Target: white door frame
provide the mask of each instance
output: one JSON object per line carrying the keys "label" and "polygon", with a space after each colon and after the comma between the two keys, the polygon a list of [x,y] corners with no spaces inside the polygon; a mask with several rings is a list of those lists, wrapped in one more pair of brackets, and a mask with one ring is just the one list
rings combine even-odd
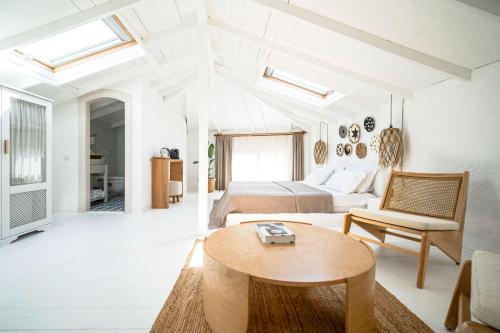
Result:
{"label": "white door frame", "polygon": [[87,212],[90,207],[90,195],[89,191],[90,185],[90,175],[89,171],[90,165],[90,156],[89,152],[90,142],[90,102],[96,99],[106,97],[118,100],[124,102],[125,124],[125,213],[130,213],[132,206],[132,133],[131,123],[132,113],[131,104],[132,100],[130,95],[117,91],[104,89],[80,97],[78,102],[79,106],[79,150],[78,154],[79,158],[79,212]]}

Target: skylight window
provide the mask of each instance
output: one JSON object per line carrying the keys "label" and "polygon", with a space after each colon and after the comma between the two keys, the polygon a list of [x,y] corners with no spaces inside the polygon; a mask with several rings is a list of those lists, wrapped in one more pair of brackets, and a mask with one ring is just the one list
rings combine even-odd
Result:
{"label": "skylight window", "polygon": [[264,78],[277,81],[294,87],[319,96],[320,97],[325,98],[333,91],[326,87],[316,83],[309,81],[303,79],[293,75],[280,70],[269,67],[267,67],[264,73]]}
{"label": "skylight window", "polygon": [[85,58],[103,51],[112,49],[124,44],[133,42],[133,39],[117,18],[113,16],[86,24],[39,41],[21,47],[15,50],[26,59],[40,63],[53,69],[77,60]]}
{"label": "skylight window", "polygon": [[326,107],[345,95],[320,84],[306,80],[300,77],[278,69],[267,66],[264,71],[261,78],[258,80],[258,84],[266,88],[306,103],[321,107]]}

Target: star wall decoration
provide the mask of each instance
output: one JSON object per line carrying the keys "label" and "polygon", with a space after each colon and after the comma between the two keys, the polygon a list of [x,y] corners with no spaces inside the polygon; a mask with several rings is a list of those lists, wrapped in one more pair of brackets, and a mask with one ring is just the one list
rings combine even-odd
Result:
{"label": "star wall decoration", "polygon": [[348,132],[348,138],[351,143],[353,143],[353,144],[358,142],[360,138],[360,126],[357,124],[353,124],[349,127]]}

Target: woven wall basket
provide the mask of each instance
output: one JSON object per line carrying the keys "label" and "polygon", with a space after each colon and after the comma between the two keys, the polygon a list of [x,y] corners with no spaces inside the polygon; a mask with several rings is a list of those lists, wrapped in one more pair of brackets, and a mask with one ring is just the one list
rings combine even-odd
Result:
{"label": "woven wall basket", "polygon": [[404,150],[403,141],[402,131],[398,128],[394,128],[390,127],[382,131],[380,135],[379,161],[379,165],[384,168],[395,168],[401,166],[403,159]]}
{"label": "woven wall basket", "polygon": [[327,153],[328,151],[326,142],[320,140],[315,143],[314,148],[314,155],[316,164],[324,164],[326,161]]}

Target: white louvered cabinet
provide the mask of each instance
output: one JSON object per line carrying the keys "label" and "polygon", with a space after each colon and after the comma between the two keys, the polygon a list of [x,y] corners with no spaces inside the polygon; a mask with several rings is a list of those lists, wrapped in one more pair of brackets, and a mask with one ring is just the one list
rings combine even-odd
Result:
{"label": "white louvered cabinet", "polygon": [[51,221],[51,146],[52,101],[38,96],[9,87],[0,85],[1,125],[2,152],[1,165],[1,178],[0,182],[1,190],[1,235],[0,244],[4,245],[29,232],[46,229]]}

